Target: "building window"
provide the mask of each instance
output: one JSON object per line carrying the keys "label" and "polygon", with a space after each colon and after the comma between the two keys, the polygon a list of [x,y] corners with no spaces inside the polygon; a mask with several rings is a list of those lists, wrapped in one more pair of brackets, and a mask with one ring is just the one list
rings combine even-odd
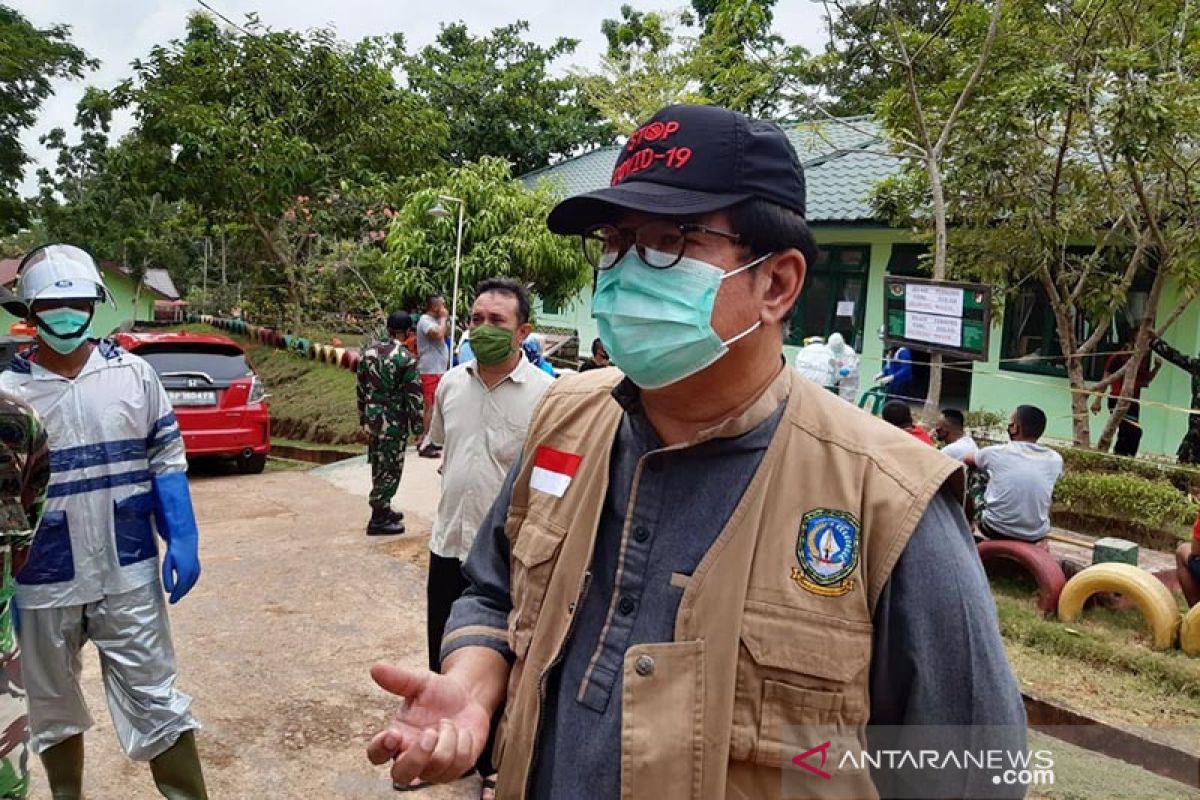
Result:
{"label": "building window", "polygon": [[541,306],[542,313],[550,315],[557,315],[562,313],[562,308],[560,303],[556,301],[543,298]]}
{"label": "building window", "polygon": [[859,351],[862,346],[862,330],[870,255],[870,246],[822,246],[817,261],[811,266],[803,289],[791,314],[791,332],[785,344],[802,345],[805,338],[812,336],[827,337],[834,332],[838,332]]}
{"label": "building window", "polygon": [[[1031,279],[1021,287],[1020,293],[1008,302],[1005,309],[1000,368],[1005,370],[1066,377],[1067,370],[1053,309],[1044,287]],[[1104,363],[1108,357],[1138,325],[1148,303],[1153,274],[1144,269],[1135,280],[1128,293],[1126,304],[1114,317],[1107,332],[1092,354],[1084,359],[1084,373],[1087,380],[1094,381],[1102,377]],[[1081,318],[1076,318],[1076,342],[1081,342],[1090,336],[1094,329]]]}

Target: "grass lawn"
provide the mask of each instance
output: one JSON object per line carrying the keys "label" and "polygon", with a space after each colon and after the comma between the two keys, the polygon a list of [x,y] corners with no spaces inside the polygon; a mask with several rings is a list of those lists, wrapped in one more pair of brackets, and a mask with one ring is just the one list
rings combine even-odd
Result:
{"label": "grass lawn", "polygon": [[1050,751],[1054,762],[1054,785],[1030,786],[1027,797],[1033,800],[1148,800],[1179,800],[1200,798],[1200,791],[1113,758],[1071,745],[1032,730],[1029,736],[1029,748],[1034,751],[1042,749]]}
{"label": "grass lawn", "polygon": [[193,332],[229,336],[247,348],[251,360],[267,388],[273,428],[273,438],[325,445],[354,445],[358,443],[359,429],[356,404],[356,379],[353,372],[313,361],[272,347],[251,342],[245,338],[206,325],[190,324],[176,328]]}
{"label": "grass lawn", "polygon": [[1144,622],[1136,610],[1089,609],[1081,620],[1069,625],[1041,617],[1025,584],[1009,580],[993,580],[992,585],[1008,657],[1023,688],[1056,699],[1101,719],[1127,725],[1151,727],[1163,738],[1193,750],[1200,741],[1200,659],[1188,657],[1179,650],[1151,651]]}

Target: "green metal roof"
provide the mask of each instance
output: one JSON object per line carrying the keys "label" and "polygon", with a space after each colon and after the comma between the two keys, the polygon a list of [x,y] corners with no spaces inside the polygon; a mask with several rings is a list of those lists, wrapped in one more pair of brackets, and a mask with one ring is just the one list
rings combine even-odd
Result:
{"label": "green metal roof", "polygon": [[[804,167],[807,183],[808,219],[810,223],[847,223],[876,221],[867,199],[876,184],[900,170],[900,159],[878,154],[887,150],[878,124],[867,116],[837,120],[785,124],[784,128]],[[612,145],[588,152],[548,167],[528,173],[520,178],[529,186],[548,180],[564,198],[608,186],[620,146]]]}

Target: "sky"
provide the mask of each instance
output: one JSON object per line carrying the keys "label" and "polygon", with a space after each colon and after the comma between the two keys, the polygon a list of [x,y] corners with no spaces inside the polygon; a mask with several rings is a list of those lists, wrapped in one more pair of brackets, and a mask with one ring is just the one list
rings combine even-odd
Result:
{"label": "sky", "polygon": [[[403,32],[411,51],[433,41],[442,22],[464,21],[475,35],[523,18],[530,23],[529,36],[545,45],[562,36],[581,40],[576,52],[558,66],[593,68],[605,44],[599,28],[603,19],[618,17],[621,4],[629,4],[640,10],[670,10],[689,5],[686,0],[595,0],[574,3],[569,0],[523,0],[519,3],[494,0],[337,0],[206,0],[210,6],[235,22],[243,22],[245,13],[256,12],[264,23],[273,28],[305,29],[332,25],[343,39],[356,40],[366,36]],[[147,53],[152,46],[182,35],[188,14],[203,8],[194,0],[3,0],[41,28],[57,23],[71,25],[73,42],[102,63],[82,81],[57,81],[55,94],[43,104],[38,124],[22,136],[28,153],[38,162],[27,166],[22,194],[35,194],[37,167],[52,165],[52,158],[36,140],[54,127],[72,128],[75,106],[87,85],[109,87],[130,74],[129,63]],[[790,43],[800,44],[816,52],[825,40],[822,3],[811,0],[778,0],[775,12],[776,29]],[[118,135],[129,129],[130,117],[116,118],[114,128]]]}

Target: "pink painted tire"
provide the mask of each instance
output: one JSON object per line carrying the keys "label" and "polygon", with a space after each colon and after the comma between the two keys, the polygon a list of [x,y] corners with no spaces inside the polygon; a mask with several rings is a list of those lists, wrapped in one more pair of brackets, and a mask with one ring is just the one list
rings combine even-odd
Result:
{"label": "pink painted tire", "polygon": [[356,371],[360,361],[361,357],[359,353],[354,351],[347,351],[345,355],[344,362],[345,368],[352,371]]}
{"label": "pink painted tire", "polygon": [[1066,577],[1060,564],[1049,551],[1037,545],[1025,542],[1006,540],[992,540],[979,543],[978,548],[980,559],[986,565],[989,561],[1000,560],[1015,563],[1034,578],[1038,588],[1038,607],[1046,617],[1057,612],[1059,597],[1066,582]]}

